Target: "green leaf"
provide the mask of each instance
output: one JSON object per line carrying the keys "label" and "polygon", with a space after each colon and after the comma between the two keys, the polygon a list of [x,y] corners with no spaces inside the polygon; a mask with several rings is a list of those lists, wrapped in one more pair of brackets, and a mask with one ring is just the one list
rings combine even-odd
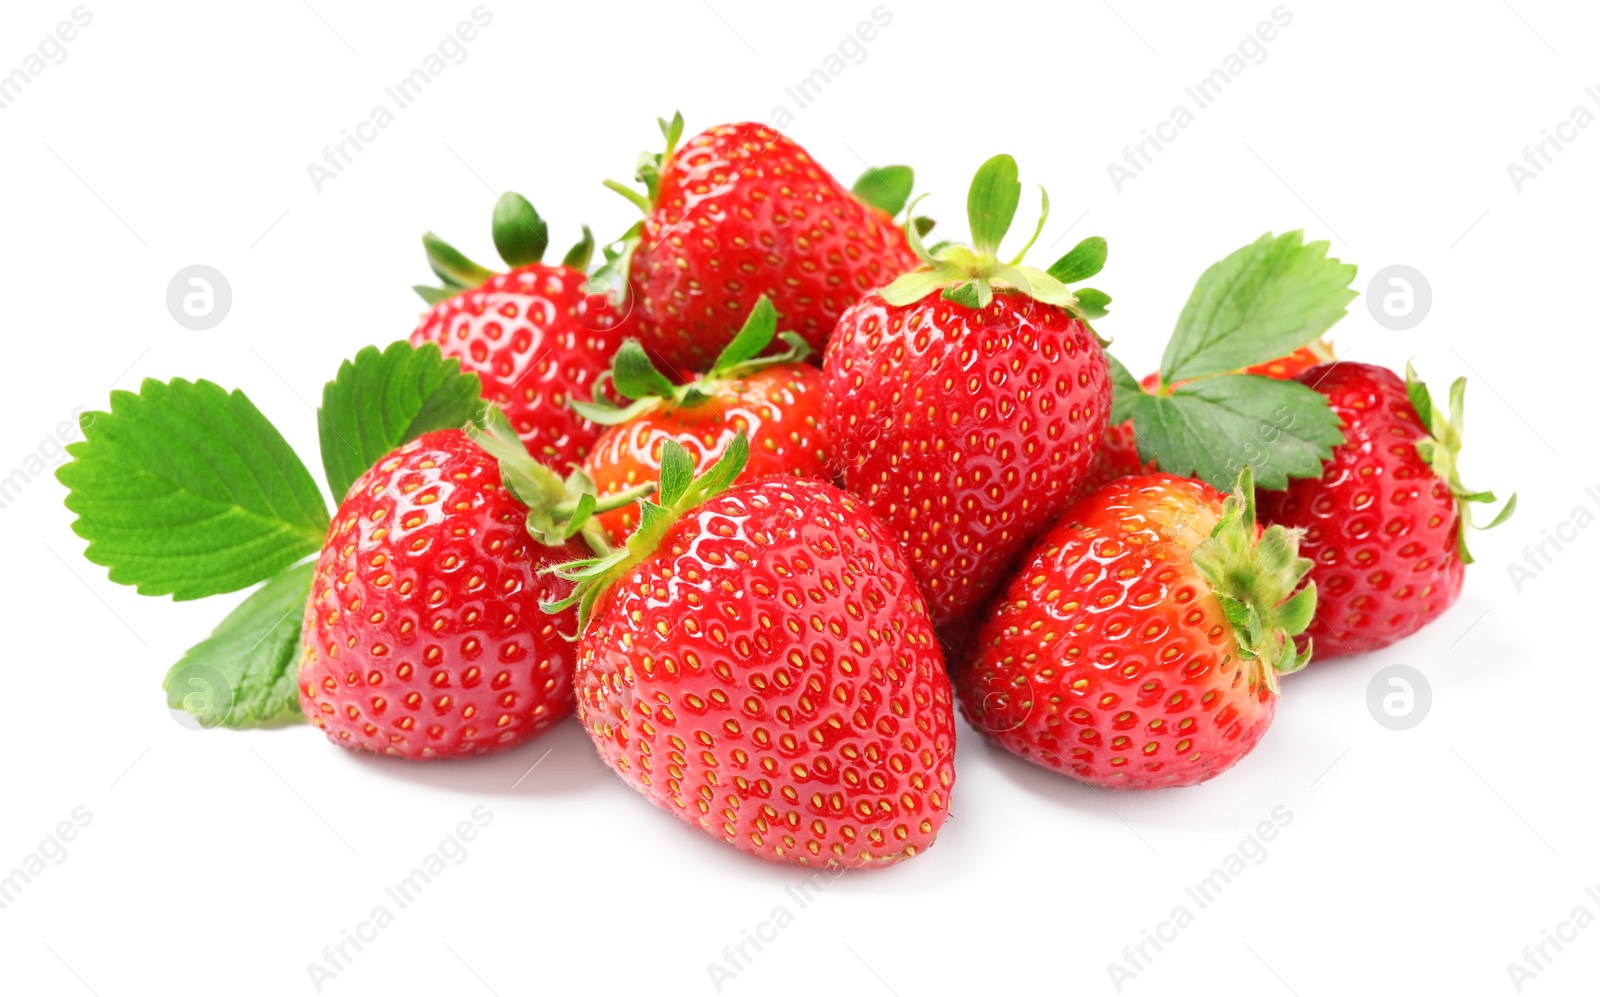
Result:
{"label": "green leaf", "polygon": [[913,187],[914,171],[910,166],[893,165],[868,169],[854,184],[852,192],[858,199],[892,217],[898,216],[908,201]]}
{"label": "green leaf", "polygon": [[430,307],[450,298],[461,292],[459,288],[439,288],[422,285],[413,285],[413,289]]}
{"label": "green leaf", "polygon": [[974,309],[987,307],[992,299],[992,288],[987,280],[973,278],[962,283],[945,287],[942,292],[942,297],[946,300]]}
{"label": "green leaf", "polygon": [[1290,477],[1315,477],[1321,474],[1323,462],[1331,457],[1331,447],[1344,442],[1338,419],[1323,396],[1303,384],[1252,375],[1227,375],[1179,385],[1170,395],[1158,396],[1130,390],[1124,380],[1118,388],[1113,412],[1126,414],[1131,407],[1141,461],[1158,460],[1163,472],[1198,477],[1220,489],[1229,489],[1244,466],[1253,467],[1257,484],[1266,489],[1284,489]]}
{"label": "green leaf", "polygon": [[1346,307],[1358,294],[1350,287],[1357,267],[1327,256],[1328,242],[1302,243],[1303,232],[1295,231],[1274,237],[1271,232],[1208,268],[1199,279],[1180,316],[1160,366],[1164,384],[1233,371],[1281,357],[1317,339],[1345,314]]}
{"label": "green leaf", "polygon": [[658,490],[656,501],[665,508],[671,508],[684,496],[694,478],[695,462],[683,446],[673,439],[668,438],[663,441]]}
{"label": "green leaf", "polygon": [[595,243],[591,229],[586,225],[582,225],[582,238],[567,253],[563,258],[562,265],[575,270],[586,271],[592,259]]}
{"label": "green leaf", "polygon": [[431,269],[446,285],[456,288],[476,288],[494,276],[494,272],[476,263],[431,232],[426,232],[423,237],[424,247]]}
{"label": "green leaf", "polygon": [[308,470],[273,426],[240,391],[229,392],[212,382],[176,380],[166,383],[146,379],[139,392],[113,391],[110,412],[85,416],[84,440],[67,447],[74,460],[58,469],[57,478],[71,490],[64,504],[78,516],[72,529],[89,543],[85,555],[92,563],[108,567],[111,581],[135,586],[140,593],[186,600],[242,589],[266,579],[321,547],[329,520],[326,504]]}
{"label": "green leaf", "polygon": [[677,387],[656,368],[639,340],[630,338],[625,340],[613,359],[612,382],[618,392],[628,399],[661,398],[673,398]]}
{"label": "green leaf", "polygon": [[1108,352],[1105,356],[1108,364],[1113,391],[1112,408],[1110,419],[1111,425],[1118,425],[1134,417],[1134,411],[1139,401],[1139,397],[1146,394],[1139,382],[1123,364]]}
{"label": "green leaf", "polygon": [[1085,287],[1077,289],[1073,292],[1077,300],[1076,310],[1086,319],[1096,319],[1104,317],[1108,312],[1108,306],[1112,299],[1108,294],[1097,289]]}
{"label": "green leaf", "polygon": [[721,352],[708,376],[715,377],[756,357],[770,345],[776,334],[777,318],[774,306],[766,295],[762,294],[755,303],[743,326],[735,337]]}
{"label": "green leaf", "polygon": [[342,501],[354,481],[395,448],[427,432],[466,425],[482,410],[478,375],[461,372],[458,359],[444,359],[434,343],[415,348],[401,340],[382,350],[370,345],[342,364],[335,378],[325,385],[318,417],[321,454],[326,477],[334,495]]}
{"label": "green leaf", "polygon": [[492,233],[495,246],[501,257],[509,266],[516,267],[541,262],[549,243],[548,226],[533,207],[522,195],[506,191],[496,202],[492,219]]}
{"label": "green leaf", "polygon": [[301,644],[301,629],[315,565],[309,561],[279,573],[255,591],[225,617],[208,638],[189,649],[169,671],[163,683],[170,708],[185,710],[202,728],[226,727],[236,729],[274,726],[302,721],[297,678]]}
{"label": "green leaf", "polygon": [[1093,236],[1083,240],[1049,267],[1048,272],[1062,283],[1069,284],[1088,279],[1099,273],[1106,262],[1108,246],[1104,237]]}
{"label": "green leaf", "polygon": [[1014,218],[1021,192],[1017,164],[1010,155],[1000,154],[986,161],[977,172],[969,189],[968,202],[968,214],[974,248],[990,258],[996,255],[1000,245]]}
{"label": "green leaf", "polygon": [[878,292],[887,304],[897,306],[909,305],[919,300],[951,283],[965,278],[964,272],[953,266],[941,265],[931,270],[915,270],[902,275]]}

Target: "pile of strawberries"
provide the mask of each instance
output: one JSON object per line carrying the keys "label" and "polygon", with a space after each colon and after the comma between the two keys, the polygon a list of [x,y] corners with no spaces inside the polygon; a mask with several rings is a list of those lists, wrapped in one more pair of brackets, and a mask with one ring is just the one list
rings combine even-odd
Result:
{"label": "pile of strawberries", "polygon": [[558,264],[544,263],[548,226],[528,202],[510,193],[497,202],[492,234],[507,271],[485,269],[431,234],[423,241],[441,287],[418,289],[432,306],[406,342],[364,350],[328,384],[318,420],[327,479],[340,504],[330,517],[308,472],[243,394],[181,379],[115,395],[60,473],[91,559],[144,593],[191,598],[264,584],[168,674],[169,702],[210,725],[265,726],[305,717],[337,744],[413,760],[463,757],[520,745],[575,712],[609,767],[652,802],[761,859],[836,866],[886,865],[928,849],[949,812],[956,771],[956,703],[974,730],[1030,761],[1095,786],[1139,789],[1199,784],[1239,762],[1267,732],[1285,675],[1312,659],[1382,648],[1437,619],[1461,592],[1471,505],[1494,498],[1460,486],[1461,383],[1442,410],[1414,375],[1334,360],[1322,335],[1345,311],[1355,270],[1296,234],[1263,237],[1206,271],[1155,374],[1140,384],[1109,356],[1095,327],[1111,299],[1082,285],[1106,260],[1106,241],[1091,237],[1044,269],[1000,253],[1023,190],[1010,156],[984,162],[967,197],[971,243],[924,243],[932,224],[914,213],[909,168],[876,168],[847,190],[787,137],[757,123],[715,127],[683,142],[678,118],[662,124],[667,151],[640,159],[641,192],[615,183],[645,215],[594,267],[590,233]]}

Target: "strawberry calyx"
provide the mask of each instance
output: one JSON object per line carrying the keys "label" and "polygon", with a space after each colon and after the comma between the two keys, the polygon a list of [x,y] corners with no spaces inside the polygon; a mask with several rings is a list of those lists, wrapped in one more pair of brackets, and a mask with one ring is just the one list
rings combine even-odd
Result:
{"label": "strawberry calyx", "polygon": [[1081,320],[1104,317],[1111,297],[1093,288],[1070,289],[1067,285],[1091,278],[1102,269],[1106,256],[1106,241],[1098,236],[1085,239],[1044,271],[1021,263],[1042,232],[1050,210],[1048,193],[1040,186],[1041,212],[1034,231],[1020,251],[1003,261],[998,250],[1014,219],[1021,192],[1015,159],[1003,153],[989,159],[979,168],[969,189],[967,207],[973,243],[970,247],[946,241],[929,248],[922,243],[922,233],[912,219],[921,197],[910,205],[905,230],[909,244],[924,265],[899,277],[879,292],[887,303],[897,306],[909,305],[939,290],[944,299],[971,308],[987,308],[996,293],[1015,293],[1065,309]]}
{"label": "strawberry calyx", "polygon": [[1438,477],[1446,483],[1456,501],[1459,520],[1457,535],[1457,554],[1463,564],[1473,564],[1467,541],[1469,529],[1491,529],[1508,520],[1515,513],[1517,494],[1513,493],[1489,523],[1478,528],[1472,521],[1472,506],[1477,503],[1493,504],[1498,500],[1492,491],[1469,491],[1460,480],[1458,465],[1462,443],[1465,377],[1459,377],[1450,387],[1447,414],[1438,407],[1425,383],[1420,380],[1412,364],[1408,362],[1406,372],[1407,396],[1429,436],[1416,444],[1418,454]]}
{"label": "strawberry calyx", "polygon": [[1294,638],[1303,633],[1314,617],[1317,595],[1314,581],[1300,587],[1314,563],[1299,554],[1300,531],[1277,525],[1267,527],[1258,538],[1253,472],[1248,466],[1243,469],[1210,536],[1190,551],[1191,562],[1215,593],[1233,630],[1239,651],[1244,660],[1258,662],[1259,677],[1274,694],[1278,691],[1277,675],[1301,670],[1312,658],[1311,640],[1298,650]]}
{"label": "strawberry calyx", "polygon": [[[492,233],[497,252],[508,267],[514,269],[542,262],[549,243],[548,225],[528,201],[519,194],[508,192],[497,199],[492,218]],[[479,287],[500,273],[475,262],[430,231],[423,235],[422,240],[430,267],[443,286],[414,285],[413,289],[431,305]],[[582,237],[563,258],[562,266],[583,272],[588,268],[595,246],[594,237],[586,224],[582,229]]]}
{"label": "strawberry calyx", "polygon": [[600,497],[593,481],[579,468],[563,479],[555,470],[533,459],[499,406],[488,405],[480,417],[466,426],[464,430],[473,442],[498,460],[503,485],[528,508],[526,527],[532,538],[547,546],[559,546],[579,534],[598,556],[613,553],[595,516],[639,501],[656,490],[654,481]]}
{"label": "strawberry calyx", "polygon": [[653,498],[639,498],[639,525],[621,549],[543,569],[575,585],[572,594],[558,602],[541,604],[545,612],[557,613],[577,604],[579,633],[566,636],[575,641],[585,628],[597,599],[607,588],[655,552],[671,527],[692,510],[725,491],[737,479],[749,457],[748,435],[741,429],[720,457],[711,467],[696,476],[694,459],[676,440],[664,440],[659,483]]}
{"label": "strawberry calyx", "polygon": [[[812,353],[804,338],[789,330],[778,334],[776,309],[764,294],[756,302],[740,331],[719,355],[709,371],[683,385],[675,384],[655,366],[638,338],[626,339],[614,357],[612,368],[598,377],[591,400],[572,399],[568,404],[582,416],[601,425],[618,425],[665,406],[692,407],[708,402],[725,382],[735,381],[772,366],[802,362]],[[627,406],[618,406],[608,398],[604,389],[608,381],[617,393],[631,401]],[[762,356],[776,336],[789,348],[779,353]]]}

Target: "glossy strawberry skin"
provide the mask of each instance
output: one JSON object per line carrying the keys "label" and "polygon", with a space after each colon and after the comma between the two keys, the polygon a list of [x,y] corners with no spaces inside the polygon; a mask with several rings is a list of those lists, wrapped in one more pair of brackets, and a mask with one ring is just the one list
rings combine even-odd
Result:
{"label": "glossy strawberry skin", "polygon": [[975,609],[1031,540],[1050,525],[1088,471],[1107,429],[1111,390],[1104,353],[1093,331],[1063,310],[1013,293],[998,294],[988,309],[973,310],[932,295],[908,306],[890,306],[873,292],[842,316],[824,363],[828,392],[825,412],[838,475],[847,489],[862,497],[900,543],[922,586],[936,624],[944,625]]}
{"label": "glossy strawberry skin", "polygon": [[[1155,473],[1159,468],[1156,461],[1145,463],[1139,459],[1136,435],[1131,420],[1111,426],[1107,431],[1104,443],[1088,475],[1080,486],[1079,495],[1085,495],[1121,477]],[[1257,375],[1283,380],[1292,379],[1305,370],[1322,363],[1333,355],[1330,347],[1321,340],[1314,344],[1300,348],[1284,357],[1242,369],[1240,373]],[[1140,386],[1147,391],[1154,391],[1161,382],[1158,373],[1151,373],[1141,380]]]}
{"label": "glossy strawberry skin", "polygon": [[[821,416],[823,388],[821,371],[807,363],[773,365],[741,378],[716,382],[710,398],[693,406],[666,405],[611,428],[597,441],[583,465],[602,497],[658,478],[663,440],[672,439],[683,445],[696,464],[697,473],[718,460],[740,430],[747,432],[751,448],[748,461],[738,481],[753,481],[772,474],[826,480],[831,477],[827,464],[828,442]],[[621,543],[637,524],[637,505],[628,505],[596,517],[614,545]]]}
{"label": "glossy strawberry skin", "polygon": [[976,729],[1026,760],[1102,787],[1144,789],[1197,784],[1218,775],[1253,749],[1272,722],[1277,696],[1257,673],[1242,665],[1234,633],[1214,592],[1190,561],[1189,552],[1208,535],[1222,513],[1223,497],[1204,483],[1163,474],[1122,478],[1074,504],[1029,553],[1004,592],[986,612],[973,659],[957,669],[957,692],[963,713]]}
{"label": "glossy strawberry skin", "polygon": [[1317,659],[1378,649],[1413,633],[1441,615],[1460,595],[1465,569],[1457,553],[1459,514],[1449,487],[1416,452],[1417,442],[1428,438],[1399,376],[1386,369],[1366,364],[1338,363],[1310,368],[1297,379],[1323,394],[1343,423],[1347,442],[1335,448],[1319,479],[1293,479],[1285,492],[1261,492],[1258,509],[1265,521],[1305,530],[1299,550],[1315,564],[1310,576],[1318,586],[1319,606],[1306,635],[1314,639]]}
{"label": "glossy strawberry skin", "polygon": [[654,209],[647,217],[629,271],[638,310],[638,336],[651,352],[679,369],[680,375],[706,369],[731,339],[760,294],[768,294],[777,310],[780,328],[797,332],[819,353],[841,313],[869,290],[887,283],[918,264],[901,230],[882,212],[859,201],[793,141],[763,124],[743,123],[714,127],[689,140],[663,167]]}
{"label": "glossy strawberry skin", "polygon": [[954,721],[951,689],[924,605],[896,547],[856,500],[827,483],[771,478],[729,489],[674,523],[655,552],[600,596],[577,653],[579,715],[606,763],[659,806],[717,838],[762,859],[831,866],[878,866],[911,857],[929,848],[946,815],[953,781]]}
{"label": "glossy strawberry skin", "polygon": [[357,481],[335,516],[314,573],[303,629],[299,680],[302,711],[336,744],[411,759],[457,757],[505,749],[527,740],[573,711],[572,645],[560,634],[576,632],[575,612],[545,615],[538,603],[565,598],[571,584],[538,572],[544,566],[588,556],[581,543],[544,548],[525,532],[526,509],[503,487],[496,462],[458,430],[430,432],[391,453]]}
{"label": "glossy strawberry skin", "polygon": [[622,316],[603,294],[587,293],[585,274],[563,266],[532,264],[493,277],[477,289],[463,292],[435,305],[409,337],[414,346],[436,343],[447,358],[460,358],[463,370],[479,375],[485,400],[498,404],[535,458],[562,471],[583,458],[603,428],[578,415],[568,405],[570,398],[590,399],[596,379],[606,370],[624,335]]}

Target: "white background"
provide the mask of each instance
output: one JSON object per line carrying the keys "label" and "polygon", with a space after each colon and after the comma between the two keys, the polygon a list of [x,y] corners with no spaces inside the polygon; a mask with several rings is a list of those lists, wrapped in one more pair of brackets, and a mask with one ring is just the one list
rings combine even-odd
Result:
{"label": "white background", "polygon": [[[158,686],[166,668],[238,598],[174,605],[112,584],[83,558],[53,477],[37,479],[0,512],[5,630],[0,873],[20,861],[79,805],[94,821],[0,916],[0,987],[10,994],[313,994],[307,968],[480,804],[494,822],[324,993],[716,993],[706,968],[784,904],[795,917],[721,992],[732,994],[1116,993],[1106,967],[1185,902],[1197,916],[1122,992],[1207,994],[1516,993],[1505,966],[1583,905],[1599,916],[1600,848],[1596,846],[1594,576],[1600,530],[1587,529],[1518,594],[1506,566],[1583,506],[1600,503],[1592,437],[1597,127],[1589,127],[1519,194],[1505,168],[1600,86],[1595,10],[1550,0],[1471,0],[1458,4],[1289,1],[1294,23],[1119,194],[1106,170],[1272,11],[1272,0],[1199,4],[1104,2],[974,5],[886,0],[894,20],[786,130],[848,183],[870,163],[911,162],[946,232],[961,233],[966,182],[979,161],[1007,150],[1054,201],[1041,265],[1089,233],[1109,237],[1112,316],[1099,324],[1135,373],[1150,369],[1198,272],[1264,231],[1304,227],[1370,276],[1391,263],[1417,267],[1432,285],[1432,312],[1409,332],[1383,329],[1359,299],[1333,336],[1347,358],[1417,368],[1438,387],[1469,374],[1466,480],[1474,487],[1521,491],[1521,512],[1505,529],[1479,536],[1464,596],[1432,629],[1376,655],[1319,663],[1290,680],[1270,734],[1240,766],[1201,788],[1132,795],[1094,792],[990,748],[962,725],[952,814],[932,852],[890,870],[841,877],[803,911],[785,893],[802,871],[746,858],[648,806],[603,767],[575,722],[500,758],[426,767],[343,753],[306,728],[244,733],[191,731],[172,721]],[[494,23],[320,195],[305,170],[471,11],[473,2],[157,3],[89,2],[95,21],[0,116],[0,271],[7,275],[0,475],[21,464],[71,411],[152,377],[204,377],[245,390],[316,467],[313,402],[342,357],[407,335],[420,310],[407,285],[428,279],[417,236],[431,226],[483,260],[494,193],[515,188],[534,200],[565,247],[582,219],[614,235],[634,210],[598,185],[658,142],[653,117],[682,108],[692,132],[721,121],[765,118],[872,10],[873,0],[559,5],[490,0]],[[233,312],[210,332],[182,329],[164,307],[168,279],[193,262],[217,267],[232,282]],[[1367,711],[1368,682],[1390,663],[1419,667],[1432,685],[1432,712],[1410,731],[1385,730]],[[1254,864],[1203,911],[1184,896],[1280,805],[1293,819]],[[11,71],[74,5],[30,0],[0,8],[0,73]],[[1600,925],[1582,931],[1524,993],[1590,994],[1600,970]]]}

